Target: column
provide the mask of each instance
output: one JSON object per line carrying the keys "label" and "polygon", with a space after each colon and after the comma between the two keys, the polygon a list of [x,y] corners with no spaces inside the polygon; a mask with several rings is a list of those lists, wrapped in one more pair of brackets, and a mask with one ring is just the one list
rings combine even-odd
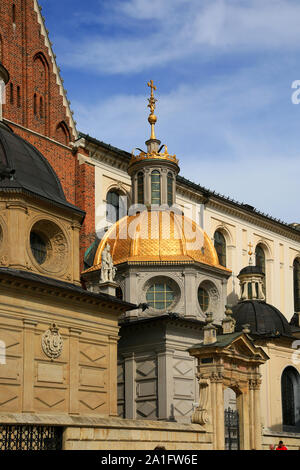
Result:
{"label": "column", "polygon": [[249,448],[252,449],[255,447],[254,430],[255,417],[254,412],[254,400],[253,385],[253,381],[251,378],[249,381]]}
{"label": "column", "polygon": [[161,172],[161,203],[162,205],[167,204],[167,171],[166,169],[162,169]]}
{"label": "column", "polygon": [[237,397],[237,408],[239,415],[239,419],[240,441],[240,446],[241,450],[246,450],[251,448],[250,445],[251,430],[250,419],[250,412],[249,407],[251,407],[251,404],[249,392],[249,388],[243,390],[242,394]]}
{"label": "column", "polygon": [[133,352],[127,354],[123,354],[124,360],[125,385],[125,418],[130,419],[136,419],[136,367],[135,356]]}
{"label": "column", "polygon": [[147,205],[151,205],[151,176],[150,169],[147,168],[146,170],[145,168],[144,185],[145,192],[144,197],[144,204]]}
{"label": "column", "polygon": [[24,343],[23,348],[24,353],[23,358],[23,384],[22,411],[26,413],[34,413],[34,385],[35,379],[34,375],[35,355],[35,329],[38,322],[28,319],[24,319],[23,322],[24,327],[23,334],[23,339]]}
{"label": "column", "polygon": [[261,421],[260,400],[260,382],[258,379],[255,383],[254,390],[254,415],[255,419],[254,424],[254,447],[257,451],[261,449],[262,442],[261,429]]}
{"label": "column", "polygon": [[225,432],[224,425],[225,427],[224,418],[224,399],[223,384],[222,380],[215,382],[216,388],[216,443],[216,450],[224,450],[225,446]]}
{"label": "column", "polygon": [[70,392],[69,393],[70,402],[69,403],[69,413],[77,415],[79,414],[79,376],[80,372],[79,361],[79,337],[81,333],[81,330],[76,328],[71,327],[69,330],[69,382],[70,380],[69,388]]}

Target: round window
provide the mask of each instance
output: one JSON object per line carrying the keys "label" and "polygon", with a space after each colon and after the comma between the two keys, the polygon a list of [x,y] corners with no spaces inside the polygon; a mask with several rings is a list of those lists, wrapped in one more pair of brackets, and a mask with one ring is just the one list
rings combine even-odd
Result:
{"label": "round window", "polygon": [[52,221],[43,219],[36,222],[31,229],[28,239],[28,254],[35,266],[45,273],[61,273],[65,272],[69,265],[70,261],[68,256],[69,252],[67,239],[61,228]]}
{"label": "round window", "polygon": [[173,304],[175,298],[175,294],[173,289],[166,283],[161,283],[155,283],[151,285],[147,292],[146,296],[146,300],[149,306],[154,309],[161,310],[166,310],[169,306]]}
{"label": "round window", "polygon": [[209,304],[209,295],[207,291],[202,287],[199,287],[198,292],[198,300],[201,308],[203,312],[206,312],[208,310]]}
{"label": "round window", "polygon": [[45,262],[47,255],[47,247],[46,243],[42,237],[37,233],[32,231],[30,235],[30,244],[33,255],[37,262],[41,265]]}

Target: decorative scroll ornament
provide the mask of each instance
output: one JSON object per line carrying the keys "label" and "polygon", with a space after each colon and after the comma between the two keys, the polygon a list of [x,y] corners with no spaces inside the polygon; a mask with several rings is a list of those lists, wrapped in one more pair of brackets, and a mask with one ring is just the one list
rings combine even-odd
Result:
{"label": "decorative scroll ornament", "polygon": [[49,329],[43,334],[42,339],[42,348],[44,352],[48,357],[52,359],[52,360],[57,358],[61,355],[63,347],[63,340],[59,332],[57,325],[54,323],[52,323]]}
{"label": "decorative scroll ornament", "polygon": [[205,425],[209,423],[210,421],[208,409],[209,387],[209,380],[202,378],[202,374],[197,374],[199,385],[199,405],[194,412],[192,418],[192,422],[196,424]]}

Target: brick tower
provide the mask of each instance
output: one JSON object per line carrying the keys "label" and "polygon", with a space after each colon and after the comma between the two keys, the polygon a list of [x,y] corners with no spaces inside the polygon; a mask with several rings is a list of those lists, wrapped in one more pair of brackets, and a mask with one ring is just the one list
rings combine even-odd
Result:
{"label": "brick tower", "polygon": [[81,260],[85,250],[90,244],[95,225],[94,220],[94,189],[95,185],[94,168],[85,162],[85,150],[75,145],[78,136],[75,124],[63,84],[43,19],[37,0],[1,0],[0,7],[0,62],[9,70],[10,80],[6,88],[6,102],[3,108],[4,121],[18,134],[37,147],[48,160],[56,172],[61,182],[67,199],[70,203],[75,204],[86,212],[86,217],[81,236]]}

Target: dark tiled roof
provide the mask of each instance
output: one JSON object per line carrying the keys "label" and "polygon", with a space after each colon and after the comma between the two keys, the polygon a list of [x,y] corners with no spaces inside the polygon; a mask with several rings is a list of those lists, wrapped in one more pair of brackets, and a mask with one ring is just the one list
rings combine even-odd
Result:
{"label": "dark tiled roof", "polygon": [[84,212],[67,202],[60,182],[55,172],[47,160],[35,147],[12,131],[11,128],[3,123],[0,123],[0,153],[1,157],[0,168],[0,190],[5,191],[24,191],[27,193],[36,195],[53,203],[80,213],[84,216]]}
{"label": "dark tiled roof", "polygon": [[233,315],[236,321],[236,331],[242,331],[245,324],[249,324],[251,335],[274,338],[282,336],[288,337],[292,337],[292,332],[291,327],[284,315],[275,307],[262,301],[256,300],[240,301],[236,306],[232,307]]}
{"label": "dark tiled roof", "polygon": [[239,275],[248,274],[257,274],[264,275],[264,273],[261,267],[259,266],[254,266],[250,265],[245,267],[240,271]]}

